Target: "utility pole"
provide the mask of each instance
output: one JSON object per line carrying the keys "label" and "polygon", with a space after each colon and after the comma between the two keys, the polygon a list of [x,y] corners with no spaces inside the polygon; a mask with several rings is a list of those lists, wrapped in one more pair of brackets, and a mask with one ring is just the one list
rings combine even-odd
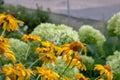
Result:
{"label": "utility pole", "polygon": [[69,0],[67,0],[67,9],[68,21],[68,26],[70,23],[70,4]]}

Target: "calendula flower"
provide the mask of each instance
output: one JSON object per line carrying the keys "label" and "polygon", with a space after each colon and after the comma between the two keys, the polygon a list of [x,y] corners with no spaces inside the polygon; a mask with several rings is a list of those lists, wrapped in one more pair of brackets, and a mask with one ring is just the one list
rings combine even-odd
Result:
{"label": "calendula flower", "polygon": [[4,38],[3,36],[1,37],[0,38],[0,42],[2,43],[9,44],[9,39],[8,38]]}
{"label": "calendula flower", "polygon": [[45,63],[50,63],[48,62],[52,63],[52,62],[56,63],[56,59],[57,60],[55,55],[54,52],[56,47],[55,46],[55,45],[47,41],[43,42],[41,42],[41,47],[38,47],[36,50],[37,54],[38,52],[40,56],[40,60],[41,60]]}
{"label": "calendula flower", "polygon": [[74,56],[78,54],[79,51],[83,51],[81,50],[83,49],[86,55],[86,48],[84,44],[80,42],[73,42],[70,44],[66,44],[61,47],[61,49],[59,49],[57,53],[58,55],[62,55],[62,57],[67,56],[68,57],[72,55],[73,53],[74,55]]}
{"label": "calendula flower", "polygon": [[[87,71],[86,70],[86,66],[82,63],[82,59],[81,56],[75,56],[72,61],[70,65],[73,67],[75,67],[75,66],[79,69]],[[68,61],[66,62],[69,63],[71,59]]]}
{"label": "calendula flower", "polygon": [[16,20],[13,16],[9,14],[5,15],[6,14],[0,14],[0,25],[2,25],[4,30],[6,30],[10,32],[11,31],[12,31],[18,30],[18,23],[22,24],[25,23],[19,20]]}
{"label": "calendula flower", "polygon": [[28,34],[29,35],[24,34],[22,38],[24,41],[28,42],[37,41],[41,41],[40,37],[36,35]]}
{"label": "calendula flower", "polygon": [[6,65],[4,66],[3,66],[1,71],[0,72],[1,73],[5,75],[6,76],[6,80],[16,80],[16,75],[14,74],[15,72],[13,68],[13,66],[8,65],[10,66]]}
{"label": "calendula flower", "polygon": [[42,80],[58,80],[59,76],[56,72],[53,72],[50,68],[46,68],[42,66],[43,67],[36,67],[36,71],[35,69],[34,73],[37,74],[42,77]]}
{"label": "calendula flower", "polygon": [[4,56],[13,62],[17,61],[16,60],[16,59],[13,52],[9,49],[10,46],[6,44],[0,42],[0,56]]}
{"label": "calendula flower", "polygon": [[23,79],[28,80],[30,80],[30,74],[32,74],[32,71],[29,69],[27,69],[23,66],[25,65],[20,64],[16,64],[14,65],[15,75],[18,76],[18,80],[25,80]]}
{"label": "calendula flower", "polygon": [[1,71],[0,72],[1,73],[5,75],[6,76],[6,80],[18,80],[16,79],[21,80],[30,80],[30,75],[32,72],[32,71],[28,69],[24,69],[26,68],[21,64],[14,64],[16,65],[11,66],[13,65],[7,65],[3,66]]}
{"label": "calendula flower", "polygon": [[113,79],[113,75],[111,69],[109,65],[103,65],[105,66],[98,64],[96,64],[94,70],[99,70],[100,71],[100,75],[105,75],[107,78],[107,80],[112,80]]}
{"label": "calendula flower", "polygon": [[76,80],[88,80],[90,79],[84,76],[84,75],[80,73],[76,73],[75,76]]}

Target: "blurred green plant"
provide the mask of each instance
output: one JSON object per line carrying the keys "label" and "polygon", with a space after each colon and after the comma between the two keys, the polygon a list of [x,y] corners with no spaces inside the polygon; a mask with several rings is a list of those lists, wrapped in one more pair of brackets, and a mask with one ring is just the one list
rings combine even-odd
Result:
{"label": "blurred green plant", "polygon": [[[93,28],[92,26],[89,26],[89,25],[84,25],[80,27],[79,31],[78,30],[79,38],[81,42],[87,43],[86,44],[88,44],[88,47],[92,47],[94,44],[95,46],[98,50],[100,55],[101,54],[101,56],[105,56],[105,54],[103,50],[103,44],[106,40],[105,36],[98,30]],[[91,51],[94,52],[94,51]],[[91,45],[92,44],[92,46]],[[90,48],[89,48],[90,49]],[[92,50],[92,49],[91,49]],[[94,50],[94,49],[93,49]]]}
{"label": "blurred green plant", "polygon": [[114,55],[112,55],[108,56],[106,60],[106,64],[111,66],[113,74],[114,74],[114,80],[119,80],[120,78],[120,51],[116,51],[115,50]]}

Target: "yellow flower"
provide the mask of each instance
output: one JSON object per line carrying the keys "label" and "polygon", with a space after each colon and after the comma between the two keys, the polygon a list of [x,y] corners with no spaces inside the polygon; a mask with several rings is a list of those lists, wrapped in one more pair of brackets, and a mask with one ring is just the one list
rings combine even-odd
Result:
{"label": "yellow flower", "polygon": [[113,75],[111,69],[109,65],[103,65],[105,66],[98,64],[96,64],[94,70],[99,70],[100,71],[100,75],[104,75],[107,76],[107,80],[112,80],[113,79]]}
{"label": "yellow flower", "polygon": [[73,80],[71,78],[65,77],[61,80]]}
{"label": "yellow flower", "polygon": [[22,38],[23,40],[27,42],[36,41],[41,41],[40,37],[36,35],[28,34],[29,35],[24,34]]}
{"label": "yellow flower", "polygon": [[0,42],[0,56],[4,56],[13,62],[17,61],[16,60],[16,59],[13,52],[12,51],[11,52],[9,48],[10,46]]}
{"label": "yellow flower", "polygon": [[84,75],[80,73],[76,73],[75,76],[76,80],[88,80],[90,79],[84,76]]}
{"label": "yellow flower", "polygon": [[[80,69],[83,70],[87,71],[86,70],[86,66],[82,63],[82,59],[81,56],[75,56],[72,61],[70,65],[73,67],[75,66]],[[69,62],[70,62],[70,61],[69,60]]]}
{"label": "yellow flower", "polygon": [[83,43],[79,42],[73,42],[70,44],[66,44],[62,46],[64,47],[60,47],[62,48],[58,50],[57,54],[60,55],[62,54],[62,57],[67,56],[68,57],[72,55],[73,53],[74,55],[74,56],[78,54],[78,52],[82,50],[83,49],[86,55],[86,48]]}
{"label": "yellow flower", "polygon": [[53,44],[47,41],[43,41],[42,43],[41,41],[41,46],[36,49],[36,52],[39,53],[40,57],[40,61],[41,60],[45,63],[50,63],[48,62],[52,63],[52,62],[56,63],[57,59],[54,52],[55,52],[55,50],[56,46]]}
{"label": "yellow flower", "polygon": [[40,75],[42,78],[42,80],[58,80],[59,76],[58,74],[54,72],[50,69],[48,68],[44,68],[43,66],[41,67],[36,67],[36,71],[35,69],[34,73]]}
{"label": "yellow flower", "polygon": [[1,73],[5,75],[6,76],[6,80],[16,80],[16,77],[14,73],[15,73],[14,68],[13,70],[13,66],[9,66],[5,65],[6,66],[3,66],[1,71],[0,72]]}
{"label": "yellow flower", "polygon": [[9,39],[8,38],[0,37],[0,42],[6,44],[10,45],[9,44]]}
{"label": "yellow flower", "polygon": [[103,78],[99,78],[101,79],[97,79],[100,80],[105,80]]}
{"label": "yellow flower", "polygon": [[32,71],[28,69],[24,69],[26,68],[21,64],[16,64],[12,66],[8,65],[3,66],[1,71],[0,72],[1,73],[5,75],[6,76],[6,80],[17,80],[18,77],[18,80],[30,80],[30,74],[32,74]]}
{"label": "yellow flower", "polygon": [[2,25],[4,30],[6,30],[10,32],[11,31],[12,31],[18,30],[18,23],[22,24],[25,23],[19,20],[16,20],[13,16],[9,14],[5,15],[6,14],[0,14],[0,25]]}
{"label": "yellow flower", "polygon": [[15,73],[17,77],[18,75],[18,80],[25,80],[23,79],[28,80],[30,79],[30,74],[32,74],[32,71],[29,69],[25,69],[24,65],[20,64],[15,64],[14,67]]}
{"label": "yellow flower", "polygon": [[6,50],[4,54],[4,56],[13,62],[17,61],[16,60],[16,59],[13,52],[9,50]]}

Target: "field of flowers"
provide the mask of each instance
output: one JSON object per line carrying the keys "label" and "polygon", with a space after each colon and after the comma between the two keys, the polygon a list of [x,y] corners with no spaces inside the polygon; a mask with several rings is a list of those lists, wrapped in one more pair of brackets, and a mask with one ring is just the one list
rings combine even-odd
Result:
{"label": "field of flowers", "polygon": [[19,31],[21,24],[24,28],[24,22],[20,20],[17,20],[13,15],[9,14],[0,14],[0,27],[1,31],[0,42],[0,80],[119,80],[120,78],[120,46],[120,24],[120,13],[117,13],[109,20],[107,24],[106,31],[107,34],[105,36],[98,30],[89,25],[84,25],[80,27],[78,31],[73,30],[71,27],[63,24],[59,25],[57,25],[49,23],[42,23],[35,27],[35,28],[31,33],[27,34],[22,33],[21,39],[19,39],[15,37],[7,36],[11,33],[16,35],[15,31]]}

